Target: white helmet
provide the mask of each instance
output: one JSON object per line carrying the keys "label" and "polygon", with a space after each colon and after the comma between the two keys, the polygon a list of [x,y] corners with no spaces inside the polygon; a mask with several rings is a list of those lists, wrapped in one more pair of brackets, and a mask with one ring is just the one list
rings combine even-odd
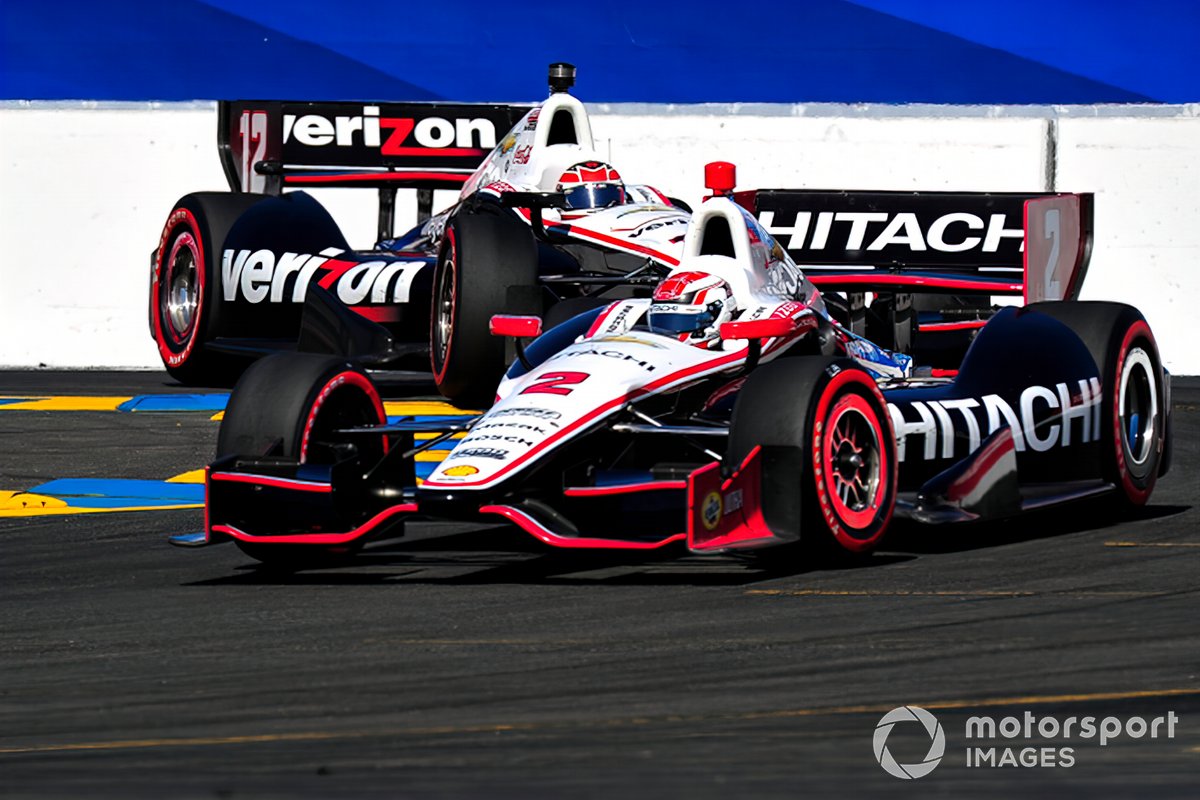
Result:
{"label": "white helmet", "polygon": [[728,283],[719,277],[710,273],[694,271],[672,273],[655,288],[652,304],[647,314],[647,322],[652,332],[676,336],[679,340],[699,346],[708,347],[719,338],[720,325],[733,318],[738,309],[733,293]]}
{"label": "white helmet", "polygon": [[625,204],[627,198],[625,186],[617,170],[603,162],[593,160],[575,163],[561,174],[556,189],[564,194],[568,208],[574,210],[588,210]]}

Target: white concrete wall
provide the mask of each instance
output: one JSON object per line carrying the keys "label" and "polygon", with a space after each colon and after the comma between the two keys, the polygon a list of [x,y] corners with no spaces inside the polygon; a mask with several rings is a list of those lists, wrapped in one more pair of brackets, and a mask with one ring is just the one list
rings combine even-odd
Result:
{"label": "white concrete wall", "polygon": [[[845,107],[618,107],[592,109],[597,146],[633,181],[649,183],[691,202],[703,195],[702,164],[718,159],[736,162],[742,187],[1034,191],[1048,189],[1095,192],[1097,238],[1084,297],[1122,299],[1141,307],[1156,331],[1167,367],[1180,374],[1200,374],[1200,352],[1186,346],[1192,317],[1200,307],[1200,280],[1192,274],[1199,259],[1200,118],[1195,107],[1144,109],[1021,109]],[[197,105],[159,108],[4,107],[0,117],[0,366],[157,367],[159,362],[146,328],[149,257],[171,204],[186,192],[226,188],[216,153],[216,108]],[[326,189],[317,195],[329,206],[354,246],[369,246],[374,234],[375,199],[372,192]],[[1048,119],[1058,120],[1057,158],[1051,167],[1047,157]],[[397,211],[401,224],[413,217],[412,198]]]}

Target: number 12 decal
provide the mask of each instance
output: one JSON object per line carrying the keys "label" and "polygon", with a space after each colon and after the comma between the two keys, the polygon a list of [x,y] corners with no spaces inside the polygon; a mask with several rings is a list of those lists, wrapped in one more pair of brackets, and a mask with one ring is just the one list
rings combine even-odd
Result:
{"label": "number 12 decal", "polygon": [[242,191],[260,193],[265,191],[265,176],[254,173],[254,166],[263,159],[266,147],[268,116],[266,111],[242,111],[239,123],[239,130],[241,145]]}
{"label": "number 12 decal", "polygon": [[520,392],[522,394],[542,393],[560,395],[569,395],[574,389],[567,386],[581,383],[589,377],[589,373],[577,372],[551,372],[539,376],[534,383]]}

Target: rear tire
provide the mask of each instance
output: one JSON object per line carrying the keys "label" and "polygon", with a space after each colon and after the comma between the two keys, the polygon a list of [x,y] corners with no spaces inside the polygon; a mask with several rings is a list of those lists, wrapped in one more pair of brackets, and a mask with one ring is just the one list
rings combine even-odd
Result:
{"label": "rear tire", "polygon": [[503,213],[463,211],[449,222],[435,269],[430,341],[432,369],[439,392],[455,405],[464,408],[486,408],[492,404],[497,386],[506,366],[504,338],[490,335],[489,320],[495,313],[534,314],[541,313],[537,265],[537,250],[532,234],[524,224]]}
{"label": "rear tire", "polygon": [[876,547],[889,526],[897,496],[897,466],[895,439],[886,405],[871,376],[849,359],[815,356],[779,360],[754,371],[740,392],[734,412],[727,463],[740,464],[755,446],[762,446],[762,498],[765,521],[776,535],[796,540],[809,554],[840,557],[866,555]]}
{"label": "rear tire", "polygon": [[1158,477],[1166,443],[1165,381],[1154,337],[1142,314],[1134,307],[1120,303],[1074,301],[1030,304],[1026,309],[1048,315],[1070,328],[1086,346],[1100,371],[1104,402],[1101,421],[1104,478],[1116,486],[1119,505],[1128,508],[1146,505]]}
{"label": "rear tire", "polygon": [[221,251],[228,232],[247,209],[266,199],[265,195],[219,192],[190,193],[179,200],[168,217],[159,242],[151,284],[150,315],[152,334],[165,368],[174,379],[186,385],[228,385],[244,363],[243,359],[209,351],[206,346],[218,324],[223,299],[219,284]]}
{"label": "rear tire", "polygon": [[[269,356],[252,364],[239,380],[231,396],[218,435],[217,458],[233,455],[255,456],[269,453],[310,465],[331,465],[337,460],[341,448],[350,444],[333,433],[339,428],[386,423],[386,416],[380,396],[363,370],[337,357],[299,353],[283,353]],[[288,571],[315,566],[328,566],[352,556],[362,547],[360,543],[337,547],[235,541],[243,552],[273,569]],[[358,437],[353,442],[365,468],[377,463],[387,450],[386,437]]]}

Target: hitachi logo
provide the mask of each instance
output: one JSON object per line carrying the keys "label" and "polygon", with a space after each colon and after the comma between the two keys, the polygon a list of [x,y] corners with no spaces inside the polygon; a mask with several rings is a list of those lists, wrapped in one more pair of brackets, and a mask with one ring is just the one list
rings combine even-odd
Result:
{"label": "hitachi logo", "polygon": [[496,145],[496,134],[493,122],[484,118],[463,118],[452,120],[432,116],[421,119],[381,117],[379,106],[364,106],[362,115],[328,117],[318,114],[285,114],[283,118],[283,144],[292,142],[311,147],[336,146],[378,148],[382,155],[402,156],[409,155],[430,155],[429,150],[437,150],[440,155],[480,155]]}
{"label": "hitachi logo", "polygon": [[759,223],[776,237],[791,234],[784,246],[790,250],[823,250],[830,246],[850,251],[879,251],[892,246],[905,247],[912,251],[963,252],[979,248],[983,252],[996,252],[1004,238],[1019,239],[1023,250],[1023,227],[1011,228],[1005,226],[1005,214],[991,214],[986,222],[979,215],[968,213],[951,213],[938,217],[923,231],[916,213],[904,212],[892,215],[884,212],[820,212],[815,215],[808,211],[797,212],[793,226],[775,225],[775,211],[762,211],[759,215]]}
{"label": "hitachi logo", "polygon": [[[979,448],[982,439],[1005,424],[1011,429],[1016,451],[1045,451],[1057,446],[1066,447],[1075,442],[1084,444],[1101,439],[1101,407],[1102,393],[1100,379],[1078,380],[1074,385],[1058,382],[1054,388],[1031,386],[1022,391],[1016,409],[998,395],[992,394],[979,398],[962,398],[894,403],[888,404],[897,440],[897,457],[901,462],[914,455],[925,460],[948,459],[954,457],[956,440],[966,438],[969,453]],[[915,435],[920,435],[923,447],[919,449],[908,440]]]}
{"label": "hitachi logo", "polygon": [[239,298],[251,303],[304,302],[309,283],[318,271],[323,272],[318,284],[334,292],[344,304],[353,305],[369,302],[375,304],[408,302],[412,279],[427,265],[421,262],[355,261],[336,259],[344,251],[330,247],[317,255],[289,252],[278,256],[271,250],[224,250],[221,272],[224,299],[231,302]]}

